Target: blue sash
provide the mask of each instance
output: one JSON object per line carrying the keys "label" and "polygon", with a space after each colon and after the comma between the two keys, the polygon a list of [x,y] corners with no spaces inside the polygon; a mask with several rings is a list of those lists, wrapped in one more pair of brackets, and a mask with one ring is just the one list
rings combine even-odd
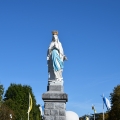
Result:
{"label": "blue sash", "polygon": [[[55,71],[60,71],[58,70],[63,69],[63,62],[60,57],[57,50],[55,48],[52,52],[52,57],[53,67]],[[59,63],[59,67],[58,65]]]}

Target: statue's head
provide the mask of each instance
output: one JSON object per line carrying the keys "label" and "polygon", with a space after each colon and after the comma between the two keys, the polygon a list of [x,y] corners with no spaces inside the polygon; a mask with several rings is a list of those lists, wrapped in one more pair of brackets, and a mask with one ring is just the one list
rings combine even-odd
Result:
{"label": "statue's head", "polygon": [[52,31],[52,36],[53,34],[52,39],[54,41],[58,41],[58,31]]}
{"label": "statue's head", "polygon": [[54,30],[53,32],[52,30],[52,35],[58,35],[58,31]]}

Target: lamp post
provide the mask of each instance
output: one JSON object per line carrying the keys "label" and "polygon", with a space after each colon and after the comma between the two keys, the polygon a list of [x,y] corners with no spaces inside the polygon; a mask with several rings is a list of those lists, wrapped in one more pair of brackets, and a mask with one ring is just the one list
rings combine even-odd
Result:
{"label": "lamp post", "polygon": [[94,112],[94,120],[95,120],[95,115],[96,111],[94,106],[92,104],[92,109]]}

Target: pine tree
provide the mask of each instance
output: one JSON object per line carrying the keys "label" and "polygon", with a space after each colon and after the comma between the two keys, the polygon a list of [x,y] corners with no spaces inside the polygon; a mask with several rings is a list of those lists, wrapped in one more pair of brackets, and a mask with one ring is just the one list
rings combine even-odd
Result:
{"label": "pine tree", "polygon": [[111,109],[109,113],[109,120],[120,120],[120,85],[119,85],[115,87],[113,91],[114,92],[110,94],[111,100],[110,98],[111,102],[111,106],[112,104]]}

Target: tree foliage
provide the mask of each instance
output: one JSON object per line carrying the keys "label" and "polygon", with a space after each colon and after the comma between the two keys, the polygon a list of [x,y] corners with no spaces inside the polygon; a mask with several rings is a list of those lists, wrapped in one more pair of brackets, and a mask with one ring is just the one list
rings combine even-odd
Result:
{"label": "tree foliage", "polygon": [[[103,113],[100,113],[98,116],[97,120],[103,120]],[[108,120],[108,113],[106,113],[108,112],[104,113],[104,120]]]}
{"label": "tree foliage", "polygon": [[30,112],[30,120],[38,120],[42,119],[40,117],[39,105],[36,104],[36,101],[34,96],[32,92],[32,88],[30,86],[24,85],[23,86],[20,84],[11,84],[6,92],[4,98],[5,96],[5,104],[8,106],[14,111],[15,115],[15,120],[27,119],[28,117],[27,110],[28,112],[29,102],[29,93],[31,94],[32,98],[32,110]]}
{"label": "tree foliage", "polygon": [[[0,120],[10,120],[10,119],[12,115],[12,120],[15,120],[14,113],[10,108],[3,103],[0,108]],[[11,116],[10,117],[10,115],[11,115]]]}
{"label": "tree foliage", "polygon": [[10,113],[12,116],[12,120],[14,120],[14,113],[7,105],[6,107],[4,100],[3,102],[3,98],[4,90],[3,85],[0,85],[0,120],[9,120],[10,118]]}
{"label": "tree foliage", "polygon": [[120,120],[120,85],[119,85],[115,87],[114,88],[113,93],[110,94],[111,100],[110,98],[111,102],[111,109],[109,113],[109,120]]}

